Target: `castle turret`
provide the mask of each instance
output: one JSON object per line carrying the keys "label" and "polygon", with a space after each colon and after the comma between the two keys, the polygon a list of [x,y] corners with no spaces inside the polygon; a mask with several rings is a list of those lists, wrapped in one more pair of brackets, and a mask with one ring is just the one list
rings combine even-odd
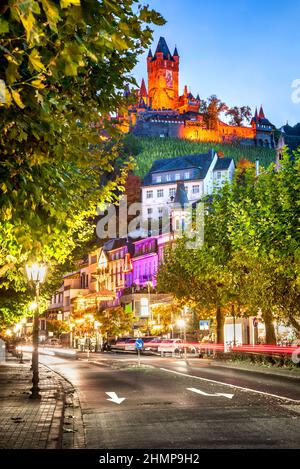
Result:
{"label": "castle turret", "polygon": [[175,49],[173,57],[164,38],[160,37],[154,56],[152,56],[152,52],[150,51],[147,59],[148,81],[148,94],[152,109],[176,109],[178,102],[179,74],[179,57],[177,49],[176,47]]}

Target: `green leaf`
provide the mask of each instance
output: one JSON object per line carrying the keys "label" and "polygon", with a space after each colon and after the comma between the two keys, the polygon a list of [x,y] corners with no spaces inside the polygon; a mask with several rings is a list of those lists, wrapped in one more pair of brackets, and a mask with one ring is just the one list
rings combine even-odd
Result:
{"label": "green leaf", "polygon": [[9,31],[9,25],[8,21],[7,21],[0,17],[0,33],[8,33]]}
{"label": "green leaf", "polygon": [[11,93],[14,100],[17,105],[22,109],[26,108],[25,107],[24,103],[23,103],[20,95],[18,91],[16,90],[11,90]]}
{"label": "green leaf", "polygon": [[72,5],[79,6],[80,6],[80,0],[60,0],[61,8],[67,8]]}
{"label": "green leaf", "polygon": [[58,32],[57,25],[58,22],[62,20],[62,19],[59,14],[59,10],[57,6],[50,0],[42,0],[43,9],[44,9],[49,25],[50,29],[56,32]]}
{"label": "green leaf", "polygon": [[29,60],[35,70],[40,71],[44,70],[45,68],[42,62],[41,61],[41,57],[37,49],[33,49],[30,54],[29,56]]}

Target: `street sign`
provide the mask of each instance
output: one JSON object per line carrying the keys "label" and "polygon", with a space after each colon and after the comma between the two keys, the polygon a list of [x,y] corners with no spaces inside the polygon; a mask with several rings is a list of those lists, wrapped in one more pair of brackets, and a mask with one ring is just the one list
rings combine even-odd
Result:
{"label": "street sign", "polygon": [[200,320],[199,323],[199,329],[202,331],[208,331],[210,326],[210,321],[208,320]]}
{"label": "street sign", "polygon": [[144,345],[144,343],[142,339],[140,338],[138,338],[135,342],[135,347],[138,351],[139,350],[143,349]]}

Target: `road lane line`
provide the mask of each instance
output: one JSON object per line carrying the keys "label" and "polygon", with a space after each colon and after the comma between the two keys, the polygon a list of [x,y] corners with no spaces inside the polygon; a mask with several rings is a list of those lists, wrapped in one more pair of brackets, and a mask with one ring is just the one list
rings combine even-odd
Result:
{"label": "road lane line", "polygon": [[205,396],[214,397],[224,397],[230,399],[232,399],[234,396],[234,394],[221,393],[217,393],[211,394],[212,393],[207,393],[196,388],[187,388],[187,390],[188,390],[195,393]]}
{"label": "road lane line", "polygon": [[290,398],[269,393],[262,391],[256,390],[249,388],[239,386],[210,379],[188,374],[175,371],[164,368],[160,368],[160,370],[187,377],[204,381],[209,382],[216,384],[230,387],[244,391],[260,394],[287,401],[295,403],[300,404],[300,400],[297,400]]}

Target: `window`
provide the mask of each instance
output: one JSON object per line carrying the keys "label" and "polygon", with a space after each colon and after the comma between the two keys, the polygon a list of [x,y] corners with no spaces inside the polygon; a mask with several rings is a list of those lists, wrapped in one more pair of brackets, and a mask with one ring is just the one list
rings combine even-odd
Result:
{"label": "window", "polygon": [[168,174],[166,176],[166,181],[169,182],[171,181],[171,176],[172,175]]}
{"label": "window", "polygon": [[162,179],[161,176],[157,176],[156,179],[156,183],[161,183]]}
{"label": "window", "polygon": [[158,198],[162,198],[164,195],[164,190],[162,189],[158,189],[157,192],[157,196]]}
{"label": "window", "polygon": [[218,180],[222,178],[222,174],[221,171],[217,171],[217,178]]}
{"label": "window", "polygon": [[153,190],[147,190],[146,193],[146,198],[149,199],[153,198]]}
{"label": "window", "polygon": [[185,172],[184,175],[184,179],[189,179],[190,177],[190,172]]}
{"label": "window", "polygon": [[91,256],[91,258],[90,263],[93,264],[97,262],[97,255],[95,255]]}
{"label": "window", "polygon": [[175,197],[176,192],[176,188],[170,188],[169,191],[169,197]]}
{"label": "window", "polygon": [[153,209],[152,208],[148,208],[147,211],[148,214],[152,214],[153,213]]}
{"label": "window", "polygon": [[193,185],[192,188],[192,193],[194,194],[198,194],[200,191],[200,186],[198,185]]}
{"label": "window", "polygon": [[163,208],[158,208],[158,214],[161,214],[159,215],[163,214]]}
{"label": "window", "polygon": [[188,187],[189,186],[185,185],[185,191],[188,192]]}
{"label": "window", "polygon": [[176,181],[180,180],[180,175],[181,174],[177,173],[175,175],[175,181]]}

